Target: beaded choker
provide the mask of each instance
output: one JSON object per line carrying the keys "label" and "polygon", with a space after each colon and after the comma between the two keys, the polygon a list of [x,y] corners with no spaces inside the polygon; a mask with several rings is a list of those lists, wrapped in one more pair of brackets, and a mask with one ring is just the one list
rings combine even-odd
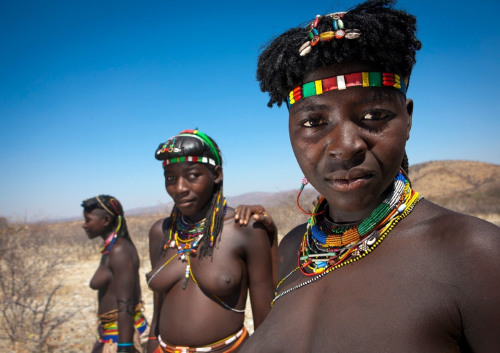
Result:
{"label": "beaded choker", "polygon": [[[283,296],[299,288],[315,281],[338,268],[354,262],[369,254],[374,248],[378,246],[399,221],[407,216],[413,209],[415,205],[421,198],[420,194],[411,188],[410,183],[400,171],[394,181],[392,191],[382,203],[365,219],[357,225],[338,225],[326,219],[325,212],[319,214],[329,206],[324,198],[316,207],[310,219],[300,247],[298,262],[298,266],[280,281],[275,291],[275,297],[270,305]],[[285,280],[299,269],[302,274],[312,278],[278,294],[278,290]]]}
{"label": "beaded choker", "polygon": [[287,98],[288,106],[290,107],[301,99],[316,95],[319,95],[329,91],[338,90],[343,90],[350,87],[360,86],[363,87],[390,87],[395,88],[405,95],[406,93],[406,88],[404,83],[401,79],[400,75],[394,73],[374,72],[359,72],[355,73],[347,74],[322,79],[306,83],[293,89],[289,94]]}

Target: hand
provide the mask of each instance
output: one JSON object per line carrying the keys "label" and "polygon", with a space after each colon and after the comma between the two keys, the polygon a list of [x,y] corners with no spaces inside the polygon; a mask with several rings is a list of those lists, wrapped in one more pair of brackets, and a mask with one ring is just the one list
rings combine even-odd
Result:
{"label": "hand", "polygon": [[273,234],[277,232],[277,228],[272,218],[262,205],[239,205],[235,210],[235,222],[239,222],[240,226],[247,226],[251,216],[256,222],[263,224],[269,234]]}

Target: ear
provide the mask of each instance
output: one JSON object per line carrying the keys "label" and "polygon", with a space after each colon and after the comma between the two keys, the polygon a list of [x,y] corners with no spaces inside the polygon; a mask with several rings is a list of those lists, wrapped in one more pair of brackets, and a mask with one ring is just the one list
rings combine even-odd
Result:
{"label": "ear", "polygon": [[110,225],[112,220],[110,215],[108,214],[107,214],[103,216],[104,226],[107,227]]}
{"label": "ear", "polygon": [[407,135],[406,139],[407,141],[410,137],[410,132],[412,125],[412,117],[414,104],[412,99],[407,99],[406,102],[406,108],[408,116]]}
{"label": "ear", "polygon": [[223,175],[222,166],[218,165],[214,167],[214,177],[215,175],[214,183],[217,184],[221,183],[223,179]]}

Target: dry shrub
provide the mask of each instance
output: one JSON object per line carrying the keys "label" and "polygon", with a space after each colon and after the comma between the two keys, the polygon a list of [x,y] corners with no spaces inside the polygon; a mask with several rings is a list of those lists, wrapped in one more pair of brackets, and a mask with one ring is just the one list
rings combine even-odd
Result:
{"label": "dry shrub", "polygon": [[55,296],[62,284],[56,279],[58,271],[63,259],[57,251],[43,240],[53,236],[44,225],[16,225],[0,229],[0,305],[0,344],[4,349],[9,348],[17,352],[32,351],[44,352],[49,351],[47,341],[54,334],[54,330],[64,323],[74,312],[59,312],[55,310]]}

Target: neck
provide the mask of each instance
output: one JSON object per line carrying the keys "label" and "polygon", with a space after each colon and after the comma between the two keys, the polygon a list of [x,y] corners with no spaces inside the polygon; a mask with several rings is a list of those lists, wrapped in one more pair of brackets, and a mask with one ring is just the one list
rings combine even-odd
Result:
{"label": "neck", "polygon": [[335,223],[340,224],[351,224],[358,223],[370,216],[374,209],[378,207],[384,200],[390,192],[392,188],[392,182],[387,190],[379,196],[372,206],[363,210],[357,211],[346,211],[336,208],[332,207],[330,203],[328,203],[326,214],[327,219]]}

